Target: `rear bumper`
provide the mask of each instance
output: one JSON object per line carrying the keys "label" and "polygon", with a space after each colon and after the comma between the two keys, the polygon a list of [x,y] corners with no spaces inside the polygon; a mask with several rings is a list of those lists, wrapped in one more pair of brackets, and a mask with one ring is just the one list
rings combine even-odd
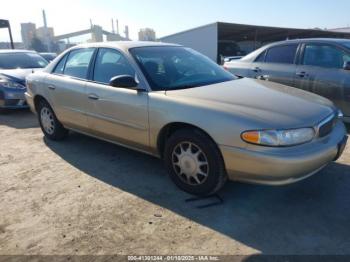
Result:
{"label": "rear bumper", "polygon": [[298,146],[286,148],[265,148],[257,146],[249,146],[245,149],[224,146],[220,146],[221,151],[224,159],[229,179],[239,181],[262,184],[273,185],[281,185],[293,183],[306,178],[318,172],[328,164],[340,157],[344,149],[347,139],[345,128],[342,121],[338,121],[331,134],[326,137],[321,139],[317,139],[313,142]]}

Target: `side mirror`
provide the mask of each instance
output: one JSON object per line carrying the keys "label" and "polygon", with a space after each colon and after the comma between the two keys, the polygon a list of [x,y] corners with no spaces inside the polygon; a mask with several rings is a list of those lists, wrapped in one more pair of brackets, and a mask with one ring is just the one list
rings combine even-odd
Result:
{"label": "side mirror", "polygon": [[343,69],[346,70],[350,70],[350,61],[348,61],[344,62],[344,64]]}
{"label": "side mirror", "polygon": [[138,83],[135,79],[135,77],[128,75],[119,75],[121,76],[116,76],[111,78],[110,83],[109,81],[110,86],[118,88],[125,88],[137,90],[143,90],[143,89],[138,87]]}

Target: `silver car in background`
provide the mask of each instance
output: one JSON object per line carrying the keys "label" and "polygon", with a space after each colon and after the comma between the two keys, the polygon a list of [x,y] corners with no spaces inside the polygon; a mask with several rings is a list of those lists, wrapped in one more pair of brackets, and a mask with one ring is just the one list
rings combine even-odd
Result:
{"label": "silver car in background", "polygon": [[334,39],[330,38],[324,39],[304,39],[290,40],[269,44],[238,60],[234,60],[228,61],[224,64],[224,68],[237,76],[253,78],[274,82],[301,89],[324,97],[332,101],[344,114],[343,122],[350,123],[350,107],[349,103],[350,91],[350,40],[346,39]]}
{"label": "silver car in background", "polygon": [[182,189],[195,195],[209,195],[219,190],[227,179],[271,185],[281,185],[298,181],[315,173],[340,156],[344,149],[347,138],[340,111],[328,100],[319,96],[275,83],[250,79],[238,79],[204,56],[188,48],[171,44],[138,42],[110,42],[76,46],[60,55],[44,71],[28,76],[26,98],[33,112],[37,113],[42,130],[46,137],[53,140],[62,140],[72,130],[144,152],[163,159],[171,178]]}

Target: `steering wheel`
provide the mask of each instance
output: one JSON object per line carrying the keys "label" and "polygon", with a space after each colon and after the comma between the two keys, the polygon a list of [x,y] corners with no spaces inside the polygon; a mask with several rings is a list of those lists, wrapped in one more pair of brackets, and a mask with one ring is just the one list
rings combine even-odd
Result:
{"label": "steering wheel", "polygon": [[191,68],[187,68],[189,69],[185,70],[181,73],[184,77],[188,77],[193,75],[197,72],[193,69]]}

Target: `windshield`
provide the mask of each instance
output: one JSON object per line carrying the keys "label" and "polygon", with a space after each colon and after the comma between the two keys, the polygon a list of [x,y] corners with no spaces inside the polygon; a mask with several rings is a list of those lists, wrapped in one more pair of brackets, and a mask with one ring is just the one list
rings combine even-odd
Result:
{"label": "windshield", "polygon": [[0,53],[0,69],[15,69],[19,68],[23,69],[28,68],[42,68],[47,66],[48,62],[38,54],[29,52],[27,53],[23,52],[20,52],[16,53]]}
{"label": "windshield", "polygon": [[56,56],[57,55],[53,54],[45,53],[47,54],[43,53],[41,54],[40,54],[43,58],[49,62],[50,62],[56,58]]}
{"label": "windshield", "polygon": [[228,81],[236,79],[233,75],[226,71],[206,57],[191,49],[180,47],[162,46],[164,47],[143,47],[130,49],[130,52],[134,57],[151,86],[152,90],[171,90],[191,88],[212,84]]}

